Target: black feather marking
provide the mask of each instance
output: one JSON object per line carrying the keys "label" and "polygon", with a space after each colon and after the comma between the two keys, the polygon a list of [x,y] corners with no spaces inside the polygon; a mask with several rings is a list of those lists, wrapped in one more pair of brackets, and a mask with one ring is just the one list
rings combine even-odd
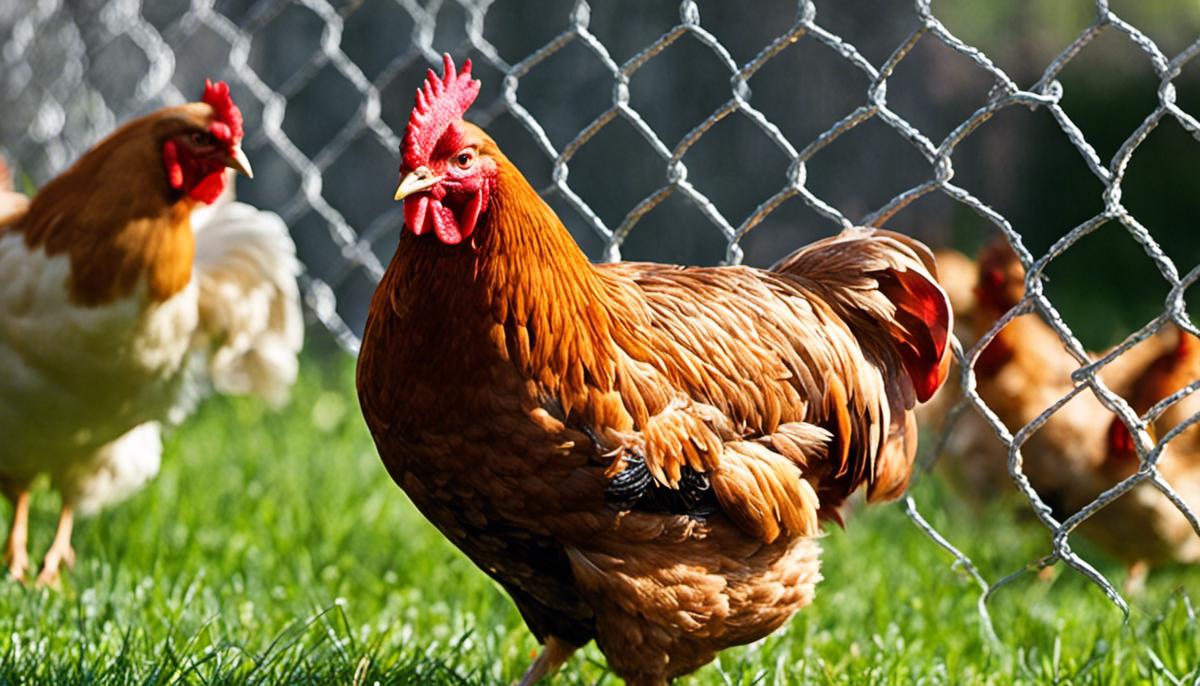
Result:
{"label": "black feather marking", "polygon": [[670,488],[655,481],[646,466],[644,457],[636,453],[630,457],[625,458],[625,468],[611,479],[605,490],[605,498],[608,505],[619,510],[635,510],[647,512],[680,514],[699,519],[712,515],[719,508],[707,474],[683,466],[677,488]]}
{"label": "black feather marking", "polygon": [[626,459],[625,468],[611,479],[605,489],[606,502],[620,510],[633,509],[653,485],[653,480],[649,471],[645,466],[644,459],[639,456]]}
{"label": "black feather marking", "polygon": [[[677,488],[671,488],[656,482],[646,466],[644,456],[636,448],[625,448],[625,467],[609,480],[604,492],[605,500],[610,507],[620,511],[633,510],[658,513],[683,514],[693,518],[702,519],[715,513],[718,509],[718,504],[707,475],[685,466],[681,469],[681,476]],[[597,452],[602,453],[606,451],[594,429],[585,423],[580,428],[588,436]]]}

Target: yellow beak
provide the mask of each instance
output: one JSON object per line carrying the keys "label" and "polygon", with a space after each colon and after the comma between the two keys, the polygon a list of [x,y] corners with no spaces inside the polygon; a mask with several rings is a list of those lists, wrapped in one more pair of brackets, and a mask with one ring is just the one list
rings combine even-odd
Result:
{"label": "yellow beak", "polygon": [[239,145],[234,147],[233,151],[226,163],[228,167],[233,169],[249,178],[253,179],[253,172],[249,161],[245,154]]}
{"label": "yellow beak", "polygon": [[408,196],[428,189],[442,181],[444,177],[434,175],[427,167],[421,166],[402,177],[394,195],[394,200],[400,201]]}

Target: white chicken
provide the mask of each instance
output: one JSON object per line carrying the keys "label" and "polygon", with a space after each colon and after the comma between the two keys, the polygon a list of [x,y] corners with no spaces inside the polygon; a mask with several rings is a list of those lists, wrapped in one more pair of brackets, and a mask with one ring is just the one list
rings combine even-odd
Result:
{"label": "white chicken", "polygon": [[71,538],[74,515],[91,513],[132,493],[158,472],[161,455],[160,422],[180,420],[205,386],[226,393],[255,393],[278,405],[295,379],[303,332],[297,282],[299,264],[286,226],[278,216],[232,200],[225,172],[228,167],[250,174],[241,146],[241,116],[223,83],[208,84],[202,102],[167,108],[127,124],[99,144],[26,203],[10,192],[0,197],[9,211],[0,210],[0,416],[0,486],[15,508],[4,554],[12,577],[24,581],[30,567],[27,545],[29,490],[35,478],[44,473],[63,498],[57,531],[37,581],[52,584],[74,559]]}

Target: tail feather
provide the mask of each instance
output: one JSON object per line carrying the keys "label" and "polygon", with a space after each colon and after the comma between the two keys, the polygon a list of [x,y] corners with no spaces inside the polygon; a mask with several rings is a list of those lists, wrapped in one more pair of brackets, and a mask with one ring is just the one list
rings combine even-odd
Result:
{"label": "tail feather", "polygon": [[276,405],[284,403],[298,372],[298,355],[303,343],[303,325],[297,281],[300,267],[287,227],[278,216],[243,203],[230,201],[210,207],[207,214],[193,218],[196,235],[196,262],[200,304],[200,328],[195,347],[207,356],[207,371],[214,388],[223,393],[240,394],[253,393]]}
{"label": "tail feather", "polygon": [[771,270],[800,278],[825,298],[856,332],[884,331],[903,362],[918,400],[926,401],[945,379],[949,364],[949,338],[953,317],[948,298],[938,283],[936,263],[930,250],[918,241],[896,233],[876,229],[854,228],[800,249],[774,266]]}
{"label": "tail feather", "polygon": [[767,543],[774,542],[782,532],[787,531],[793,535],[812,536],[819,532],[818,515],[820,504],[817,494],[792,460],[756,442],[739,441],[725,443],[721,467],[712,474],[711,485],[723,511],[743,529]]}
{"label": "tail feather", "polygon": [[915,271],[897,271],[879,275],[880,291],[896,306],[895,325],[889,331],[911,380],[919,400],[923,402],[931,398],[947,377],[951,356],[948,352],[949,330],[952,314],[947,297],[929,276]]}
{"label": "tail feather", "polygon": [[913,410],[916,402],[929,400],[946,379],[951,359],[949,341],[954,317],[947,296],[937,282],[937,270],[933,255],[921,242],[885,230],[854,228],[804,247],[781,261],[771,269],[802,281],[807,291],[817,294],[848,324],[867,357],[873,360],[883,377],[888,413],[886,436],[873,459],[852,469],[846,492],[854,491],[865,475],[871,500],[897,497],[907,485],[916,448],[916,428]]}

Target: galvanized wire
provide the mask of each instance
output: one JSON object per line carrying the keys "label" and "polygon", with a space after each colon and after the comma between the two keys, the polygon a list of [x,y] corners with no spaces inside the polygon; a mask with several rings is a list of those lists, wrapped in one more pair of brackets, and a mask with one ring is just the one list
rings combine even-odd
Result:
{"label": "galvanized wire", "polygon": [[[228,42],[231,75],[263,104],[261,119],[246,144],[271,146],[300,179],[292,196],[274,207],[289,223],[314,211],[325,223],[343,262],[323,279],[306,275],[303,286],[309,311],[347,350],[357,350],[359,339],[343,319],[336,294],[341,283],[358,270],[377,282],[385,268],[370,246],[376,238],[400,225],[400,210],[385,211],[365,226],[353,226],[324,195],[323,180],[357,137],[366,133],[392,151],[401,138],[380,116],[380,94],[402,71],[418,63],[440,64],[433,37],[444,4],[458,5],[465,16],[465,40],[455,51],[470,50],[505,76],[497,100],[476,105],[476,118],[483,124],[506,112],[523,126],[552,164],[551,182],[542,195],[561,197],[603,242],[605,260],[620,260],[622,243],[650,211],[676,193],[691,203],[726,240],[726,263],[737,264],[743,257],[740,240],[784,202],[797,196],[834,226],[879,225],[922,196],[937,192],[971,209],[1007,238],[1027,271],[1026,298],[966,352],[955,344],[966,407],[980,413],[1009,451],[1009,474],[1053,536],[1047,555],[999,580],[988,582],[968,558],[924,519],[910,496],[905,509],[916,524],[949,553],[981,585],[980,613],[990,635],[986,598],[1024,571],[1062,561],[1091,580],[1125,613],[1128,606],[1112,583],[1070,548],[1069,536],[1081,523],[1139,484],[1148,483],[1173,501],[1200,535],[1198,519],[1157,470],[1164,449],[1196,416],[1153,444],[1143,427],[1169,405],[1200,389],[1200,380],[1153,407],[1143,420],[1097,376],[1099,371],[1119,355],[1171,323],[1199,335],[1184,311],[1183,292],[1200,278],[1200,266],[1184,275],[1121,201],[1122,184],[1130,158],[1150,133],[1169,117],[1200,141],[1200,121],[1177,105],[1174,79],[1200,51],[1200,38],[1173,57],[1111,9],[1107,0],[1096,0],[1094,21],[1046,67],[1038,81],[1024,89],[982,51],[957,38],[934,14],[928,0],[914,2],[918,25],[879,67],[873,64],[851,43],[821,25],[813,2],[798,1],[796,19],[742,66],[706,27],[694,0],[680,2],[678,23],[621,64],[589,28],[593,8],[584,0],[577,0],[561,33],[514,64],[504,61],[484,30],[494,0],[393,0],[413,21],[411,34],[394,59],[370,80],[340,45],[346,18],[359,3],[334,5],[330,0],[257,0],[236,23],[214,7],[215,0],[181,0],[187,8],[163,27],[150,22],[141,0],[122,0],[94,4],[39,0],[1,9],[0,90],[6,99],[31,105],[9,117],[27,116],[25,129],[0,144],[0,152],[12,157],[36,148],[50,171],[60,169],[121,119],[159,102],[184,102],[184,96],[171,83],[177,46],[204,29]],[[997,112],[1013,106],[1047,110],[1102,187],[1103,210],[1067,233],[1040,258],[1032,256],[1007,218],[954,182],[954,154],[961,144]],[[1171,288],[1162,314],[1100,360],[1091,359],[1042,290],[1044,268],[1083,237],[1112,222],[1122,225],[1151,259]],[[1056,519],[1023,472],[1023,443],[1073,396],[1091,391],[1131,429],[1142,463],[1141,469],[1062,522]],[[1063,109],[1059,74],[1088,44],[1107,31],[1123,34],[1147,56],[1159,81],[1157,105],[1106,163]],[[1073,390],[1014,435],[978,395],[971,363],[1002,327],[1018,315],[1034,312],[1045,319],[1080,365]],[[862,104],[804,145],[796,145],[752,103],[748,79],[802,36],[819,42],[865,76],[868,84]],[[874,118],[892,129],[929,164],[929,176],[862,217],[848,217],[808,188],[808,161],[848,132]],[[789,162],[779,189],[743,218],[730,218],[689,180],[684,156],[715,124],[740,112],[778,148]],[[630,78],[686,34],[712,52],[729,76],[729,97],[672,148],[630,102]],[[994,81],[987,100],[938,142],[932,139],[888,106],[888,82],[897,66],[923,38],[936,40],[972,61]],[[665,180],[611,226],[570,186],[571,159],[585,144],[616,119],[623,119],[644,139],[663,165]],[[518,96],[522,80],[532,69],[574,41],[598,59],[612,81],[611,104],[559,149]],[[296,94],[327,66],[336,70],[361,96],[355,114],[312,155],[304,153],[283,130],[284,115]],[[253,34],[291,5],[306,7],[325,24],[319,47],[305,66],[272,89],[249,63]],[[77,23],[85,13],[91,46],[134,45],[150,63],[126,97],[107,101],[93,81],[104,76],[93,51],[85,51]],[[40,54],[52,42],[38,36],[56,35],[59,54]],[[42,62],[60,65],[47,74]]]}

